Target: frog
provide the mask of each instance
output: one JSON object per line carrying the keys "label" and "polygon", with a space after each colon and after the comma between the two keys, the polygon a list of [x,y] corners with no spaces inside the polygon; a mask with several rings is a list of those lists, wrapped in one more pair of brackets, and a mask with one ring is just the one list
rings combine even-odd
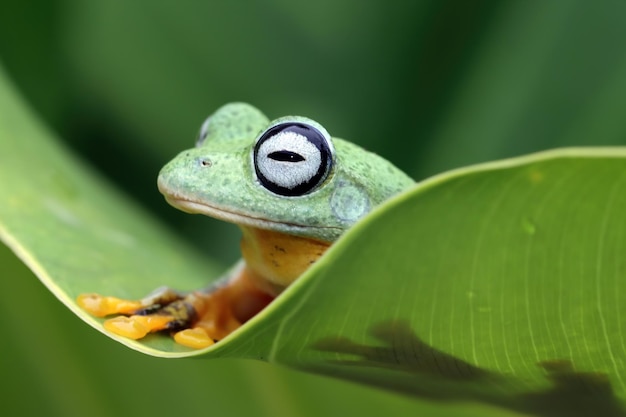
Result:
{"label": "frog", "polygon": [[80,294],[77,299],[79,306],[96,317],[110,317],[102,323],[106,330],[117,335],[137,340],[155,332],[169,333],[178,344],[194,349],[208,348],[228,336],[265,308],[321,258],[335,241],[379,204],[411,187],[416,182],[386,159],[351,142],[331,136],[320,123],[303,116],[286,116],[270,121],[260,110],[246,103],[234,102],[220,107],[203,122],[194,147],[180,153],[162,168],[158,175],[157,186],[169,205],[188,213],[205,215],[237,225],[242,233],[241,248],[242,259],[223,276],[203,288],[189,292],[178,291],[166,286],[160,287],[141,299],[125,299],[93,293]]}

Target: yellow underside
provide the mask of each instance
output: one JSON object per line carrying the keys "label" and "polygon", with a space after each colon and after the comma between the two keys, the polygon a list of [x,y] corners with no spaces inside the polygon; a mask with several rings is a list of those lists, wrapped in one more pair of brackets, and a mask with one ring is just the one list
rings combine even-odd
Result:
{"label": "yellow underside", "polygon": [[325,253],[331,243],[290,235],[283,233],[247,227],[241,227],[243,231],[243,238],[241,244],[241,252],[249,271],[256,275],[257,285],[264,290],[271,294],[277,295],[295,280],[320,257]]}

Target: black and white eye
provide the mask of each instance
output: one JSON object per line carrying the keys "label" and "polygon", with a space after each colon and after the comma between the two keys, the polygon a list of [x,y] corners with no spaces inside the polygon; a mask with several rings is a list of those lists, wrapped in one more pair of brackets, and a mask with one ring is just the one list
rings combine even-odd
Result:
{"label": "black and white eye", "polygon": [[208,135],[209,131],[209,126],[211,117],[208,117],[203,123],[200,129],[195,145],[195,147],[198,147],[202,146],[206,139]]}
{"label": "black and white eye", "polygon": [[262,185],[270,191],[283,196],[298,196],[306,194],[316,189],[327,177],[332,167],[333,155],[333,149],[328,134],[309,124],[302,122],[283,122],[269,128],[259,137],[254,148],[254,165],[257,177]]}

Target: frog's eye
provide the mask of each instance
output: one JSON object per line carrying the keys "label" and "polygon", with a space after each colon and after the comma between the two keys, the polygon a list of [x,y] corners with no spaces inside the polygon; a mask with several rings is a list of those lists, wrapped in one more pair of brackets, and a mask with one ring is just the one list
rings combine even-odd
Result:
{"label": "frog's eye", "polygon": [[199,147],[202,146],[206,139],[208,135],[209,131],[209,126],[211,117],[208,117],[203,123],[200,129],[196,142],[195,147]]}
{"label": "frog's eye", "polygon": [[270,191],[283,196],[298,196],[306,194],[312,191],[324,181],[331,169],[333,156],[332,146],[328,134],[311,125],[300,122],[284,122],[271,127],[259,137],[254,148],[254,163],[256,174],[261,184]]}

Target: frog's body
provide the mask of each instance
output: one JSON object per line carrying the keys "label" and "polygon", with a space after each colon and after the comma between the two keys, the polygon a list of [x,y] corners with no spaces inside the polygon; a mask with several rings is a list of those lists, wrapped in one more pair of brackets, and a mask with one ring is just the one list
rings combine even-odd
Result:
{"label": "frog's body", "polygon": [[341,234],[378,204],[414,184],[412,180],[386,160],[351,143],[330,137],[322,125],[302,117],[285,117],[271,122],[258,110],[246,104],[234,103],[222,107],[203,124],[196,147],[181,153],[161,170],[158,180],[159,189],[171,205],[189,213],[200,213],[239,225],[243,232],[242,248],[243,262],[220,285],[184,296],[170,290],[162,290],[142,300],[132,301],[90,294],[79,297],[79,303],[94,315],[125,314],[131,317],[118,317],[105,322],[105,327],[113,332],[137,339],[152,331],[184,329],[175,334],[177,342],[193,347],[205,347],[222,338],[261,309],[313,264]]}

